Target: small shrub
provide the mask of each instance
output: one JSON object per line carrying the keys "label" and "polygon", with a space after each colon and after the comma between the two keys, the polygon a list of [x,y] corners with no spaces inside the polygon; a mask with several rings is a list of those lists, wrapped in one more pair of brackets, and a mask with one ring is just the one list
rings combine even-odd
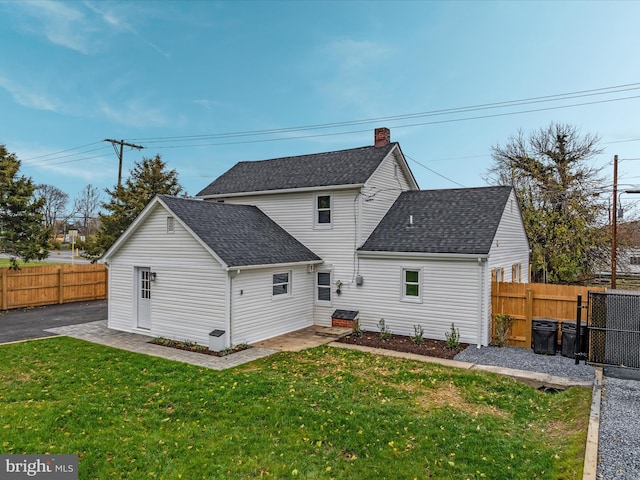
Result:
{"label": "small shrub", "polygon": [[364,335],[364,331],[360,326],[359,319],[355,319],[353,322],[352,331],[351,335],[358,338],[362,337]]}
{"label": "small shrub", "polygon": [[495,323],[494,326],[494,336],[493,341],[495,345],[499,347],[505,347],[508,343],[508,337],[512,326],[515,319],[507,314],[496,314],[494,319]]}
{"label": "small shrub", "polygon": [[386,325],[384,318],[381,318],[379,322],[378,323],[380,339],[384,341],[390,340],[392,333],[388,328]]}
{"label": "small shrub", "polygon": [[414,325],[414,336],[411,337],[412,341],[417,345],[421,345],[422,344],[424,339],[423,338],[424,333],[423,328],[421,325]]}
{"label": "small shrub", "polygon": [[232,348],[226,348],[222,350],[219,353],[220,356],[226,356],[234,352]]}
{"label": "small shrub", "polygon": [[450,331],[445,333],[446,343],[446,347],[452,350],[455,350],[459,348],[459,341],[460,337],[459,330],[455,328],[454,323],[452,323],[451,326]]}

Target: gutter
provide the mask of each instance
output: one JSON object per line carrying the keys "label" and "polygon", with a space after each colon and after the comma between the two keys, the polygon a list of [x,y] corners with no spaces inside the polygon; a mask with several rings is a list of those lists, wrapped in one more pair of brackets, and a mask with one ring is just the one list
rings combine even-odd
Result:
{"label": "gutter", "polygon": [[315,265],[324,263],[324,260],[313,260],[315,261],[292,262],[273,264],[246,265],[244,266],[228,266],[224,269],[228,272],[235,271],[254,270],[268,268],[281,268],[298,266],[311,265]]}
{"label": "gutter", "polygon": [[374,251],[358,251],[357,253],[359,257],[368,258],[405,259],[412,259],[419,258],[439,260],[449,260],[468,261],[487,260],[489,256],[488,254],[467,254],[445,253],[415,252]]}
{"label": "gutter", "polygon": [[274,190],[252,191],[242,192],[224,193],[196,196],[197,199],[210,200],[238,197],[244,197],[262,195],[297,193],[321,191],[343,190],[352,189],[360,189],[366,185],[362,184],[331,185],[297,188],[280,189]]}

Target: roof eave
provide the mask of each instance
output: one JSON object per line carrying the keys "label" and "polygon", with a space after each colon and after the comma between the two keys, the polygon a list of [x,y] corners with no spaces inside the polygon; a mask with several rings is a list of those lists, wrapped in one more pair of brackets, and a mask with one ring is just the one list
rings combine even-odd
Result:
{"label": "roof eave", "polygon": [[272,190],[240,192],[224,193],[204,195],[195,197],[205,200],[212,199],[217,199],[248,196],[268,195],[277,194],[297,193],[308,192],[337,190],[360,189],[365,185],[358,182],[358,184],[334,185],[320,186],[296,188]]}
{"label": "roof eave", "polygon": [[443,253],[421,252],[408,252],[386,251],[374,251],[358,250],[357,255],[364,258],[368,257],[382,259],[393,259],[397,260],[401,259],[405,259],[409,260],[414,259],[451,260],[464,261],[471,261],[484,260],[488,259],[489,255],[485,253]]}
{"label": "roof eave", "polygon": [[225,271],[236,271],[253,270],[269,268],[286,268],[298,266],[308,265],[312,265],[324,263],[324,260],[320,259],[321,260],[314,260],[295,262],[290,262],[269,264],[247,265],[227,266]]}
{"label": "roof eave", "polygon": [[399,143],[397,143],[394,149],[389,152],[390,154],[396,149],[397,149],[402,159],[401,166],[410,184],[412,190],[419,190],[419,186],[411,169],[408,164],[407,160],[403,153]]}

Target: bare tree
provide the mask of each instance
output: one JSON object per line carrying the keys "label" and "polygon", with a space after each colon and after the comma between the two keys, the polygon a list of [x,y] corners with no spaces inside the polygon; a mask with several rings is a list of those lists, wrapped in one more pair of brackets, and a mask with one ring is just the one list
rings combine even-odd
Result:
{"label": "bare tree", "polygon": [[73,215],[74,211],[67,211],[68,194],[53,185],[43,184],[35,186],[37,198],[43,200],[43,205],[42,210],[45,227],[51,231],[54,238],[58,232],[58,226],[67,222]]}
{"label": "bare tree", "polygon": [[599,175],[601,169],[593,167],[591,160],[602,151],[598,146],[599,139],[596,135],[588,134],[583,135],[575,126],[552,123],[547,127],[533,132],[526,137],[521,130],[503,146],[498,145],[492,148],[493,165],[489,172],[489,183],[513,185],[519,197],[525,225],[531,248],[533,280],[557,283],[569,283],[587,279],[606,257],[608,237],[602,227],[607,221],[607,208],[596,196],[604,187],[604,181]]}
{"label": "bare tree", "polygon": [[80,218],[82,229],[82,234],[89,236],[92,230],[93,224],[92,220],[94,220],[97,216],[98,211],[101,205],[101,195],[100,190],[88,183],[78,196],[74,201],[74,209]]}

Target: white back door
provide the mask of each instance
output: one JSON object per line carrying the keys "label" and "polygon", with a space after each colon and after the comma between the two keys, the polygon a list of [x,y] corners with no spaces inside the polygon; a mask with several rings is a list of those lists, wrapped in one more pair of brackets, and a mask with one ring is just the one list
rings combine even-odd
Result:
{"label": "white back door", "polygon": [[150,315],[151,305],[151,272],[149,267],[136,267],[136,286],[135,288],[137,300],[137,328],[150,329],[151,325]]}

